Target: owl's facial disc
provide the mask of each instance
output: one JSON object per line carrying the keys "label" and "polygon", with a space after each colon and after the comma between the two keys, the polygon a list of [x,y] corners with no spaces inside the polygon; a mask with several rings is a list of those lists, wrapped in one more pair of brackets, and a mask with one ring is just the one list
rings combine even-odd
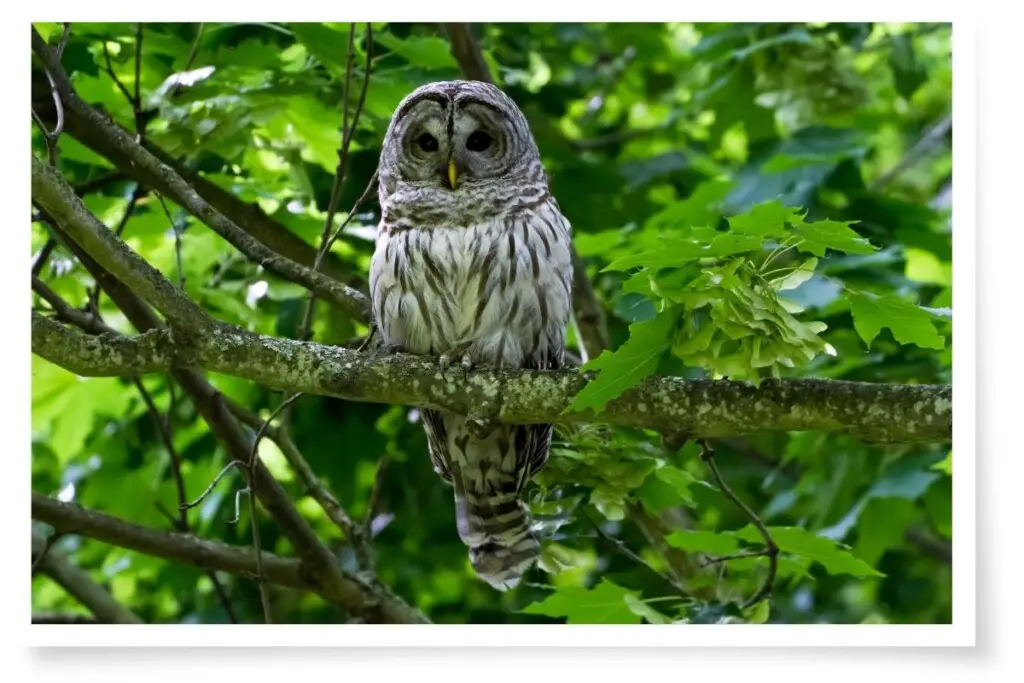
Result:
{"label": "owl's facial disc", "polygon": [[438,96],[423,99],[411,106],[405,114],[403,145],[405,152],[401,158],[402,179],[422,187],[433,187],[449,191],[456,191],[464,186],[501,179],[508,167],[507,154],[506,114],[495,106],[472,99],[450,99]]}

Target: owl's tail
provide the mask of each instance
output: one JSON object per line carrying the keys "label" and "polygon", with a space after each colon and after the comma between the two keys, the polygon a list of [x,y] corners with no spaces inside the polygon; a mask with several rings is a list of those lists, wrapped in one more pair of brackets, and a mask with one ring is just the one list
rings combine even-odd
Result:
{"label": "owl's tail", "polygon": [[469,549],[469,556],[476,573],[494,588],[502,591],[514,588],[520,583],[523,575],[539,557],[541,549],[539,539],[531,530],[531,518],[519,498],[515,480],[509,480],[508,485],[480,493],[457,486],[455,496],[457,525],[460,536]]}

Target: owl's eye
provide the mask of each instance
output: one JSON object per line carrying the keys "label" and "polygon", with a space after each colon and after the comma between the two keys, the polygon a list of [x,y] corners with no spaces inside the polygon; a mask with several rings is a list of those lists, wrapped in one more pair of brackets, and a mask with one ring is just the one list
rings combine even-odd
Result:
{"label": "owl's eye", "polygon": [[438,142],[435,137],[428,133],[424,133],[418,137],[416,142],[424,152],[432,152],[438,150]]}
{"label": "owl's eye", "polygon": [[491,144],[493,139],[488,133],[482,130],[477,130],[471,134],[467,140],[466,145],[469,150],[475,152],[481,152],[487,149]]}

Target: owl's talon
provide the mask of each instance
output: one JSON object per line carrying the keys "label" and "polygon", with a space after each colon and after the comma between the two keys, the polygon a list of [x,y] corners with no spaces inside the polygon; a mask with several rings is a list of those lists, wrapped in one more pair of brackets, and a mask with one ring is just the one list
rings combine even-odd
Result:
{"label": "owl's talon", "polygon": [[468,344],[466,345],[461,345],[441,354],[439,358],[439,367],[443,378],[447,379],[446,373],[449,367],[452,365],[456,358],[459,358],[459,364],[463,371],[463,378],[468,380],[468,373],[474,366],[473,360],[468,352]]}

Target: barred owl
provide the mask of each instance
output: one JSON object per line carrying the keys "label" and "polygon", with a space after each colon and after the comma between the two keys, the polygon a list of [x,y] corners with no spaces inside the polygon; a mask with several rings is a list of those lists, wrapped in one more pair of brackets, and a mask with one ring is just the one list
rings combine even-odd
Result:
{"label": "barred owl", "polygon": [[[494,86],[480,82],[452,81],[429,84],[412,92],[397,106],[383,145],[379,168],[381,217],[369,276],[374,320],[386,346],[411,353],[438,356],[442,374],[454,363],[468,372],[474,365],[557,370],[562,364],[571,298],[570,226],[550,192],[538,151],[524,115],[509,97]],[[540,545],[520,496],[525,483],[547,463],[552,425],[500,425],[481,428],[468,417],[443,411],[421,410],[433,469],[453,488],[458,532],[477,575],[499,590],[513,589],[540,554]]]}

